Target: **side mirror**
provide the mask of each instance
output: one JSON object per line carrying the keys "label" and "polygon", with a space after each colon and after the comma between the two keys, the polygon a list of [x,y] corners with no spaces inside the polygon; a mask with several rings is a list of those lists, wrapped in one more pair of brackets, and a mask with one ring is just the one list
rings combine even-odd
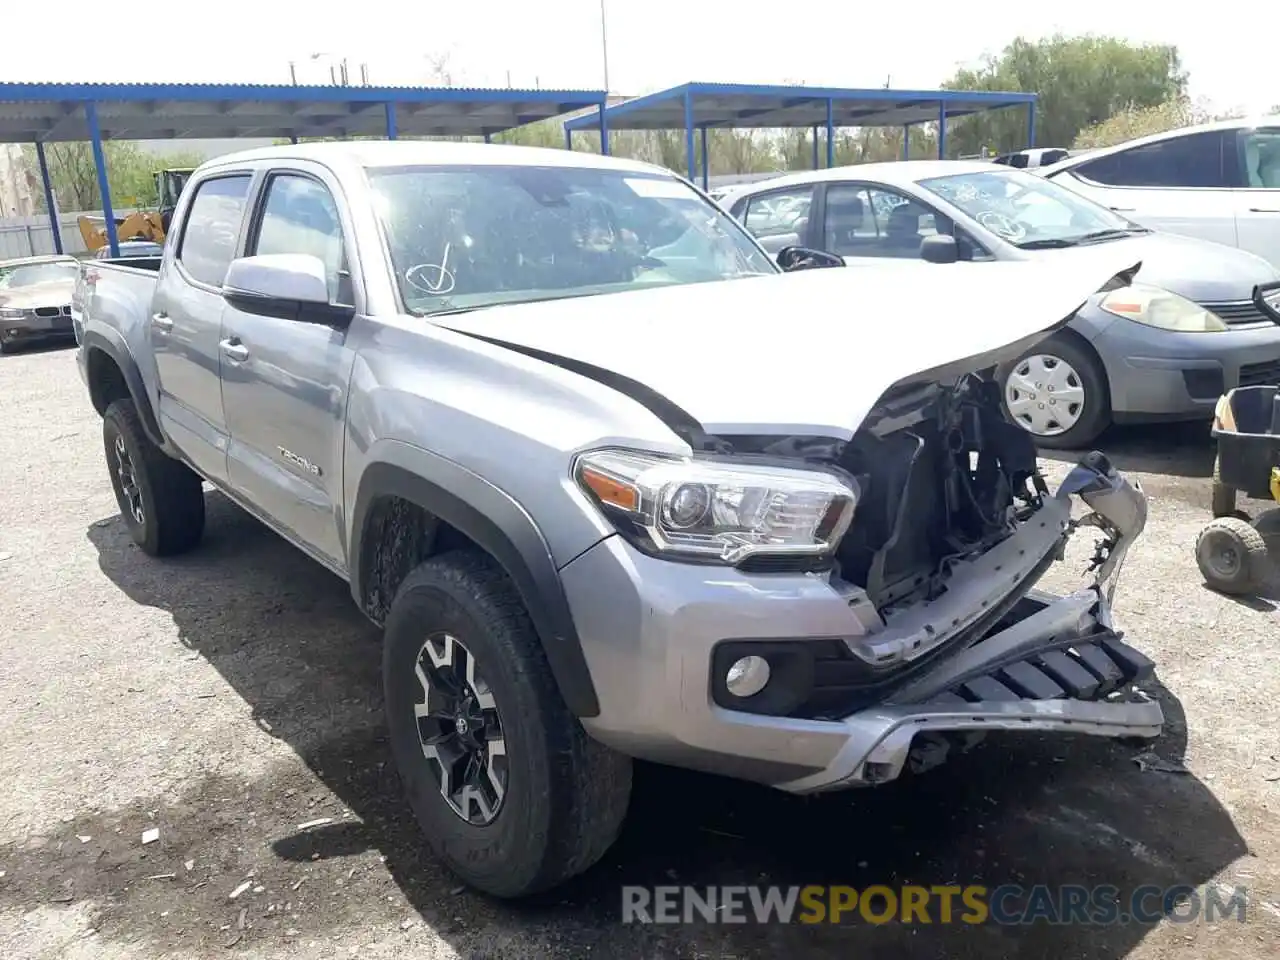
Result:
{"label": "side mirror", "polygon": [[776,255],[776,262],[783,270],[788,272],[806,269],[846,266],[843,258],[828,252],[795,245],[782,248]]}
{"label": "side mirror", "polygon": [[920,249],[920,257],[927,262],[938,264],[948,264],[957,262],[959,258],[958,245],[954,237],[946,234],[936,234],[923,238]]}
{"label": "side mirror", "polygon": [[231,263],[222,287],[222,296],[227,303],[243,312],[303,322],[339,326],[347,324],[354,314],[354,307],[333,304],[330,300],[325,264],[317,257],[305,254],[269,254],[238,258]]}

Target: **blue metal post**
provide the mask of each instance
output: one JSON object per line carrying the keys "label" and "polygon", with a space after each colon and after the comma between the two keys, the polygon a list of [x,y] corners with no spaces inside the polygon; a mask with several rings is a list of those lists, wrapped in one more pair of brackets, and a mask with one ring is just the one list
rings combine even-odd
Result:
{"label": "blue metal post", "polygon": [[813,161],[812,168],[816,171],[819,167],[819,144],[818,140],[819,134],[819,128],[815,125],[812,129],[812,145]]}
{"label": "blue metal post", "polygon": [[104,151],[95,103],[89,100],[84,107],[86,120],[90,135],[107,234],[110,253],[112,257],[119,257],[119,240],[112,205]]}
{"label": "blue metal post", "polygon": [[565,149],[572,151],[573,147],[572,142],[572,130],[566,126],[565,131]]}
{"label": "blue metal post", "polygon": [[688,178],[691,182],[696,180],[693,106],[690,93],[686,91],[684,95],[684,109]]}
{"label": "blue metal post", "polygon": [[490,131],[486,130],[483,133],[483,139],[485,144],[491,144],[491,135]]}
{"label": "blue metal post", "polygon": [[599,123],[601,142],[601,154],[607,157],[610,153],[609,136],[607,116],[607,95],[601,102],[599,117]]}
{"label": "blue metal post", "polygon": [[64,253],[60,232],[57,210],[44,148],[42,142],[37,141],[35,145],[42,181],[47,210],[50,222],[54,252],[60,255]]}
{"label": "blue metal post", "polygon": [[700,127],[702,159],[702,182],[704,190],[709,190],[709,161],[707,128],[705,124]]}
{"label": "blue metal post", "polygon": [[1028,139],[1027,144],[1029,148],[1035,146],[1036,102],[1033,100],[1028,106]]}
{"label": "blue metal post", "polygon": [[910,147],[909,138],[910,124],[903,124],[903,137],[902,160],[908,160],[910,156]]}
{"label": "blue metal post", "polygon": [[939,102],[939,123],[938,146],[938,159],[945,159],[946,125],[946,106],[945,102]]}
{"label": "blue metal post", "polygon": [[397,125],[396,108],[395,104],[391,102],[386,102],[385,108],[387,140],[397,140]]}
{"label": "blue metal post", "polygon": [[291,135],[289,139],[292,145],[298,145],[298,139],[296,135]]}
{"label": "blue metal post", "polygon": [[832,99],[828,98],[826,102],[826,129],[827,167],[830,168],[834,166],[835,153],[833,103]]}

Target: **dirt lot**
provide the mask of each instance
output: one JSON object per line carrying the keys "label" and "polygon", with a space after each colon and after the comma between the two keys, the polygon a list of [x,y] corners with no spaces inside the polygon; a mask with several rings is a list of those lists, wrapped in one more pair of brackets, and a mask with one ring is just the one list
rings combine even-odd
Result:
{"label": "dirt lot", "polygon": [[[1157,660],[1169,724],[1155,751],[1190,770],[1184,774],[1139,769],[1132,746],[1036,739],[997,740],[930,774],[875,791],[804,800],[686,774],[643,768],[624,837],[604,863],[567,889],[538,903],[512,907],[467,893],[426,854],[400,802],[382,725],[376,632],[356,613],[344,585],[212,493],[206,545],[180,561],[153,562],[133,547],[117,517],[103,462],[99,422],[87,403],[69,350],[0,358],[0,595],[5,615],[0,672],[0,954],[6,957],[340,957],[513,958],[1016,957],[1271,958],[1280,950],[1280,595],[1237,603],[1201,586],[1190,549],[1207,516],[1209,464],[1203,430],[1127,431],[1106,446],[1122,467],[1139,473],[1154,501],[1148,533],[1126,566],[1120,614],[1129,636]],[[620,884],[1064,883],[1246,886],[1251,891],[1247,922],[1065,927],[870,926],[808,927],[621,925]]]}

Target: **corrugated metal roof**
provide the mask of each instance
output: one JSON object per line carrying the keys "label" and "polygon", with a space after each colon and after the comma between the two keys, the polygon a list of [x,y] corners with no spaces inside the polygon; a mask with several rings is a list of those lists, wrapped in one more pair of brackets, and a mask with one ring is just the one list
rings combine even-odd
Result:
{"label": "corrugated metal roof", "polygon": [[[801,128],[826,125],[829,105],[832,124],[839,127],[893,125],[936,121],[945,106],[948,118],[1019,105],[1026,106],[1036,101],[1035,93],[995,91],[866,89],[692,82],[609,106],[604,115],[610,130],[683,129],[688,125],[699,127]],[[600,112],[599,105],[565,123],[571,131],[597,128]]]}
{"label": "corrugated metal roof", "polygon": [[386,134],[388,110],[393,111],[399,136],[482,135],[604,104],[604,91],[448,87],[301,85],[283,84],[26,83],[0,82],[0,142],[89,140],[86,104],[94,104],[104,139],[169,139],[256,136],[365,136]]}

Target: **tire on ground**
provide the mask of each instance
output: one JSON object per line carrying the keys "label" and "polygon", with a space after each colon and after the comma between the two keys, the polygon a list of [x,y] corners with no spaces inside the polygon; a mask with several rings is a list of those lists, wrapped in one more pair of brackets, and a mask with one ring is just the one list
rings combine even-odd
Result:
{"label": "tire on ground", "polygon": [[1108,379],[1101,361],[1087,344],[1070,334],[1058,333],[1038,343],[1026,351],[1015,361],[1000,369],[1000,385],[1002,401],[1006,414],[1014,422],[1025,427],[1021,422],[1014,419],[1008,408],[1007,386],[1009,377],[1022,361],[1030,356],[1039,355],[1055,356],[1065,361],[1078,372],[1085,395],[1084,409],[1076,423],[1065,432],[1051,436],[1032,434],[1038,446],[1043,448],[1072,450],[1086,448],[1111,424],[1112,414]]}
{"label": "tire on ground", "polygon": [[1198,567],[1207,584],[1214,590],[1231,595],[1246,595],[1252,593],[1265,578],[1269,562],[1268,549],[1261,533],[1247,521],[1233,517],[1222,517],[1214,520],[1203,529],[1197,538],[1195,550]]}
{"label": "tire on ground", "polygon": [[[158,557],[178,554],[194,548],[202,537],[205,519],[205,504],[201,478],[182,462],[168,456],[146,436],[133,400],[125,399],[112,402],[104,413],[103,424],[104,448],[113,488],[121,514],[133,540],[147,554]],[[122,443],[130,465],[141,506],[142,521],[137,519],[123,483],[119,466],[118,443]]]}
{"label": "tire on ground", "polygon": [[[547,890],[593,866],[613,844],[624,820],[631,790],[631,761],[590,738],[562,700],[534,628],[510,579],[486,554],[471,548],[442,554],[419,565],[400,585],[386,621],[383,658],[385,701],[391,745],[410,806],[436,854],[468,885],[496,897],[516,898]],[[428,636],[454,635],[474,660],[499,714],[507,761],[505,791],[493,821],[482,825],[465,821],[443,797],[434,762],[425,758],[414,705],[426,702],[416,669]]]}

